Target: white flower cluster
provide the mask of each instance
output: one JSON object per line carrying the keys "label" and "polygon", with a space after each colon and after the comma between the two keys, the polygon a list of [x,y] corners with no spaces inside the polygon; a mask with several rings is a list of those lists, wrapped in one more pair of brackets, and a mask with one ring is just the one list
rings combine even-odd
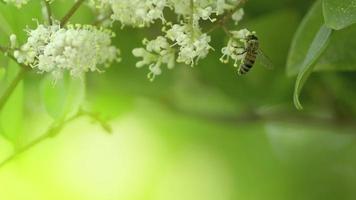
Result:
{"label": "white flower cluster", "polygon": [[232,31],[230,32],[232,36],[229,40],[227,46],[222,48],[222,52],[223,56],[219,60],[224,63],[228,63],[230,59],[234,60],[234,66],[238,68],[238,62],[243,60],[245,55],[243,52],[244,52],[247,45],[247,43],[246,38],[250,35],[255,34],[246,29],[241,29],[243,30],[236,31]]}
{"label": "white flower cluster", "polygon": [[113,46],[111,46],[111,38],[113,37],[113,33],[107,30],[98,29],[92,26],[73,25],[69,25],[65,28],[62,28],[57,24],[49,26],[43,25],[38,25],[36,29],[27,31],[29,36],[26,43],[13,53],[18,62],[23,63],[36,69],[40,72],[49,72],[53,74],[55,78],[60,78],[63,72],[67,70],[74,76],[78,76],[84,72],[93,71],[98,71],[98,66],[106,66],[117,59],[119,51]]}
{"label": "white flower cluster", "polygon": [[[211,38],[208,34],[203,32],[200,25],[201,21],[209,20],[212,24],[216,21],[215,17],[224,13],[228,10],[234,9],[236,5],[239,1],[217,0],[166,0],[166,5],[173,9],[178,16],[183,19],[180,23],[174,24],[167,22],[163,28],[164,36],[160,36],[156,39],[149,42],[143,42],[147,45],[146,48],[138,48],[133,50],[134,57],[142,57],[143,60],[137,63],[137,67],[141,67],[144,65],[149,65],[149,76],[151,80],[156,76],[162,73],[160,66],[167,63],[160,61],[163,60],[168,60],[165,58],[169,55],[170,60],[168,68],[170,69],[174,67],[175,62],[186,64],[193,66],[197,64],[199,60],[203,59],[208,55],[209,51],[213,49],[210,45]],[[228,46],[222,50],[224,55],[222,59],[223,61],[226,56],[237,59],[236,55],[231,55],[237,52],[236,51],[237,46],[233,40],[231,40]],[[244,13],[243,9],[238,9],[233,13],[231,13],[231,17],[235,22],[236,26],[243,17]],[[152,48],[156,50],[154,51],[148,46],[153,44],[157,44],[157,48]],[[174,57],[176,62],[171,61]],[[151,56],[153,52],[156,56]],[[172,50],[173,47],[176,51]],[[150,20],[151,23],[154,20]],[[158,40],[162,42],[157,42]]]}
{"label": "white flower cluster", "polygon": [[110,15],[113,21],[119,21],[123,26],[127,25],[137,27],[144,27],[149,25],[159,18],[164,23],[164,18],[163,11],[167,5],[166,0],[105,0],[91,0],[89,5],[99,10],[102,15]]}
{"label": "white flower cluster", "polygon": [[159,75],[162,73],[161,66],[163,64],[167,65],[168,69],[172,69],[174,67],[175,63],[175,51],[170,45],[165,37],[160,36],[155,39],[150,41],[146,40],[143,41],[144,45],[146,45],[146,48],[137,48],[133,50],[133,52],[134,56],[138,57],[142,57],[141,61],[137,62],[136,67],[142,67],[148,64],[150,72],[148,75],[148,77],[151,81],[154,80],[155,76]]}
{"label": "white flower cluster", "polygon": [[233,9],[239,2],[239,0],[91,0],[90,5],[104,10],[108,12],[107,8],[110,7],[111,17],[114,21],[118,21],[124,25],[128,25],[138,27],[142,27],[147,26],[153,23],[157,20],[161,20],[163,23],[166,22],[164,11],[166,8],[171,9],[180,17],[191,17],[196,23],[201,19],[215,21],[210,17],[214,14],[217,15],[221,15],[227,10]]}
{"label": "white flower cluster", "polygon": [[[200,24],[207,24],[211,27],[222,26],[230,38],[228,45],[221,50],[223,55],[220,60],[226,64],[232,58],[235,62],[234,66],[238,66],[238,61],[243,59],[243,52],[246,45],[244,39],[250,32],[245,29],[238,31],[230,31],[220,20],[232,19],[237,26],[244,14],[243,8],[238,9],[242,0],[87,0],[88,5],[99,10],[99,21],[105,21],[106,25],[116,21],[120,22],[122,26],[147,27],[158,21],[162,22],[163,34],[150,41],[145,39],[143,43],[145,47],[137,48],[132,51],[133,55],[142,59],[136,63],[137,67],[148,66],[150,72],[147,77],[151,80],[162,73],[162,66],[166,65],[168,69],[173,69],[176,63],[182,63],[193,66],[197,65],[198,61],[206,57],[213,48],[210,44],[211,40],[210,31],[205,31]],[[57,24],[49,26],[40,25],[34,30],[29,30],[27,43],[13,53],[17,60],[39,70],[41,72],[50,72],[58,78],[65,69],[75,76],[85,72],[98,70],[98,66],[105,65],[117,59],[118,51],[111,43],[112,32],[88,26],[73,26],[61,27]],[[30,0],[4,0],[20,6],[28,2]],[[178,20],[173,22],[172,13]],[[12,46],[17,42],[11,41]],[[109,19],[108,24],[105,20]]]}
{"label": "white flower cluster", "polygon": [[198,61],[202,58],[205,58],[211,48],[209,44],[210,40],[210,36],[206,34],[202,34],[200,30],[190,27],[187,24],[181,25],[174,24],[172,28],[166,31],[166,37],[175,43],[173,44],[179,46],[179,51],[178,55],[177,62],[181,62],[192,66]]}

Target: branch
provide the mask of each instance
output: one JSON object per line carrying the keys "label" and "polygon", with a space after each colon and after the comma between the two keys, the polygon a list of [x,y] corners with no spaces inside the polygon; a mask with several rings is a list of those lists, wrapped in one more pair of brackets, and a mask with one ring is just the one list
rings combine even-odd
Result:
{"label": "branch", "polygon": [[29,66],[22,64],[17,62],[16,58],[11,54],[8,52],[9,50],[10,49],[0,46],[0,51],[4,53],[5,55],[9,57],[17,63],[21,67],[15,78],[13,79],[8,87],[5,91],[0,98],[0,111],[2,110],[5,105],[7,101],[10,97],[11,95],[17,87],[19,83],[23,80],[27,71],[31,69]]}
{"label": "branch", "polygon": [[184,109],[179,106],[173,101],[168,98],[162,98],[157,101],[162,103],[167,109],[173,112],[186,116],[188,116],[209,122],[214,123],[220,123],[228,125],[237,126],[250,123],[279,122],[292,123],[309,125],[313,125],[332,128],[349,128],[356,129],[356,120],[351,116],[347,118],[338,118],[336,117],[332,118],[328,118],[318,117],[313,115],[296,113],[292,111],[277,111],[269,113],[262,113],[254,111],[251,111],[240,114],[233,114],[229,115],[208,113]]}
{"label": "branch", "polygon": [[49,25],[52,25],[53,24],[52,17],[52,13],[50,5],[48,1],[46,0],[42,0],[43,6],[46,10],[46,15]]}
{"label": "branch", "polygon": [[72,7],[68,12],[62,19],[60,22],[60,27],[62,27],[66,25],[69,20],[75,13],[79,8],[85,0],[78,0]]}
{"label": "branch", "polygon": [[217,29],[221,27],[224,27],[226,23],[230,20],[234,13],[239,10],[242,6],[242,5],[246,3],[247,0],[241,0],[233,9],[226,14],[219,20],[216,22],[214,26],[207,31],[208,34],[213,32]]}
{"label": "branch", "polygon": [[11,95],[17,87],[19,83],[23,80],[25,75],[27,71],[27,69],[25,68],[20,68],[20,70],[17,74],[16,76],[12,81],[8,87],[5,91],[0,98],[0,111],[1,111],[10,97]]}
{"label": "branch", "polygon": [[99,113],[94,113],[83,110],[80,111],[82,115],[85,115],[92,119],[92,120],[100,125],[106,132],[111,134],[112,133],[112,129],[110,125],[105,120],[101,118]]}
{"label": "branch", "polygon": [[[31,67],[22,63],[19,63],[15,57],[14,57],[12,53],[8,52],[11,50],[15,50],[14,49],[11,49],[6,47],[0,46],[0,52],[3,52],[5,56],[7,56],[8,57],[14,61],[23,68],[25,68],[29,70],[32,69]],[[16,51],[17,49],[15,48]]]}
{"label": "branch", "polygon": [[71,122],[83,116],[88,116],[94,120],[101,125],[104,129],[105,130],[111,133],[112,130],[109,124],[103,120],[99,118],[97,114],[88,112],[86,111],[80,110],[76,114],[69,118],[65,120],[57,122],[52,123],[52,124],[43,135],[31,142],[25,146],[19,149],[14,153],[6,159],[1,162],[0,164],[0,168],[1,168],[19,156],[28,151],[32,148],[36,146],[46,140],[54,137],[60,133],[66,125],[67,125]]}

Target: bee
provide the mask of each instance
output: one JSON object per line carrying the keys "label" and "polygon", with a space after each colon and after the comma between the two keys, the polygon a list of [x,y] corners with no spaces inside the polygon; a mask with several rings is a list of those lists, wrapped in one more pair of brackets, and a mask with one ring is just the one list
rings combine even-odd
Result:
{"label": "bee", "polygon": [[243,75],[249,72],[254,65],[257,59],[258,58],[261,63],[266,67],[270,69],[273,69],[272,64],[269,58],[266,57],[260,49],[259,40],[256,34],[252,33],[251,33],[244,39],[245,41],[245,47],[240,48],[244,50],[238,55],[243,55],[243,58],[241,63],[238,69],[238,75]]}

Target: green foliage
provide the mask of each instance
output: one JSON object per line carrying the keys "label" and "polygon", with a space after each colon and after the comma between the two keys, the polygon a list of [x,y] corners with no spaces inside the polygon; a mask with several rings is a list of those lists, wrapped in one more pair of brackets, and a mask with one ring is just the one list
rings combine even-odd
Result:
{"label": "green foliage", "polygon": [[294,102],[296,106],[298,109],[302,109],[302,107],[299,100],[299,96],[302,88],[305,82],[311,73],[312,73],[314,65],[317,60],[323,52],[328,44],[329,39],[332,32],[332,30],[324,26],[322,26],[316,36],[311,45],[309,49],[306,57],[302,65],[298,75],[295,87],[294,98]]}
{"label": "green foliage", "polygon": [[[121,48],[123,61],[110,67],[102,74],[90,74],[85,78],[69,79],[68,75],[54,84],[51,75],[43,78],[43,74],[28,73],[24,82],[17,88],[0,115],[0,159],[4,158],[14,150],[9,147],[6,152],[2,136],[17,144],[36,140],[46,130],[48,123],[67,120],[83,105],[84,109],[93,111],[104,119],[112,119],[113,135],[105,135],[101,127],[89,123],[95,120],[84,117],[63,128],[63,135],[45,142],[13,160],[12,164],[0,169],[0,199],[12,200],[25,198],[38,200],[47,199],[99,199],[108,194],[115,199],[157,199],[157,192],[161,199],[211,199],[225,197],[220,199],[323,199],[328,200],[341,199],[350,200],[355,199],[356,139],[355,135],[356,99],[355,87],[356,51],[356,27],[353,10],[354,0],[320,0],[315,2],[308,0],[248,0],[246,6],[246,18],[237,26],[228,23],[230,29],[248,28],[256,31],[260,40],[261,48],[275,66],[274,70],[266,70],[258,62],[246,76],[237,77],[235,67],[219,63],[220,51],[218,47],[195,68],[178,64],[174,70],[165,70],[164,74],[151,83],[146,78],[146,70],[137,69],[130,49],[140,46],[143,38],[151,39],[162,33],[155,25],[149,28],[137,30],[114,24],[115,44]],[[26,25],[33,27],[35,23],[32,18],[41,18],[40,7],[37,0],[33,0],[21,10],[0,3],[0,45],[8,45],[8,34],[16,33],[22,43]],[[18,67],[13,62],[8,66],[8,57],[0,56],[0,92],[6,88]],[[55,0],[53,4],[53,13],[58,18],[64,15],[75,0]],[[91,23],[94,18],[90,10],[84,6],[75,15],[72,22]],[[229,38],[220,30],[213,33],[212,46],[223,47]],[[294,99],[297,107],[301,108],[299,97],[302,90],[304,111],[298,113],[292,105],[293,85],[295,89]],[[117,192],[118,184],[123,192]],[[190,188],[186,193],[187,181]],[[6,73],[2,81],[1,73]],[[208,180],[201,184],[201,179]]]}
{"label": "green foliage", "polygon": [[323,10],[325,21],[326,26],[333,29],[338,30],[343,29],[351,25],[352,24],[356,23],[356,1],[354,0],[323,0]]}
{"label": "green foliage", "polygon": [[6,73],[6,69],[4,67],[0,67],[0,83],[5,77]]}
{"label": "green foliage", "polygon": [[42,19],[41,6],[38,1],[31,1],[26,5],[22,8],[20,14],[18,8],[4,4],[0,4],[0,22],[4,23],[4,27],[2,23],[1,23],[1,27],[0,30],[3,29],[6,31],[7,37],[6,37],[8,40],[8,35],[14,33],[18,36],[18,38],[22,43],[25,39],[26,33],[24,30],[27,27],[31,27],[35,25],[36,23],[37,22],[33,19]]}
{"label": "green foliage", "polygon": [[356,42],[353,38],[356,34],[356,24],[349,27],[338,31],[334,31],[330,39],[330,42],[327,48],[316,64],[315,69],[317,71],[344,71],[348,72],[356,70]]}
{"label": "green foliage", "polygon": [[[297,108],[301,109],[302,107],[299,101],[299,96],[303,85],[313,71],[348,71],[356,69],[356,61],[355,57],[356,49],[356,42],[351,39],[356,33],[356,26],[351,26],[354,12],[351,14],[347,12],[353,9],[353,5],[355,5],[356,1],[332,1],[324,0],[322,9],[322,2],[320,1],[315,2],[315,3],[303,20],[297,31],[293,40],[288,59],[287,66],[287,74],[290,76],[298,74],[297,80],[295,85],[294,98],[294,102]],[[336,31],[330,36],[331,29],[325,28],[319,29],[324,26],[336,29]],[[335,10],[342,11],[344,14],[338,14]],[[341,27],[336,27],[329,24],[337,24]],[[347,8],[343,7],[348,4]],[[324,14],[325,20],[324,22],[323,14]],[[345,28],[342,30],[338,29]],[[315,49],[318,45],[319,47]]]}
{"label": "green foliage", "polygon": [[0,33],[3,33],[7,35],[8,36],[12,33],[12,29],[11,26],[5,18],[2,12],[0,12],[0,25],[1,23],[0,29]]}
{"label": "green foliage", "polygon": [[319,30],[323,23],[321,6],[321,2],[317,1],[312,7],[306,15],[300,25],[293,39],[288,58],[287,63],[287,75],[293,76],[298,74],[302,66],[310,46],[310,45],[314,39],[316,34]]}

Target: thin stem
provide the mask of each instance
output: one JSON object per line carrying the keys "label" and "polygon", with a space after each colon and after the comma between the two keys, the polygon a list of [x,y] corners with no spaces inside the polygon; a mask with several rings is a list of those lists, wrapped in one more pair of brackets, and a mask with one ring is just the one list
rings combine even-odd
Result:
{"label": "thin stem", "polygon": [[46,15],[49,25],[52,25],[53,24],[52,17],[52,13],[50,5],[48,1],[46,0],[41,1],[43,2],[43,5],[46,10]]}
{"label": "thin stem", "polygon": [[0,168],[4,166],[8,163],[29,150],[40,143],[58,133],[63,129],[65,125],[73,121],[81,116],[81,114],[77,114],[72,117],[66,120],[61,123],[53,123],[47,130],[43,135],[31,142],[25,146],[16,151],[16,152],[0,163]]}
{"label": "thin stem", "polygon": [[85,0],[78,0],[67,13],[62,19],[60,22],[60,26],[62,27],[66,25],[69,20],[75,13],[79,8]]}
{"label": "thin stem", "polygon": [[0,98],[0,111],[2,110],[5,105],[7,101],[10,97],[11,95],[17,87],[20,82],[24,79],[26,72],[30,69],[31,69],[30,67],[24,64],[18,63],[15,57],[10,53],[9,52],[9,48],[4,47],[0,46],[0,51],[13,60],[21,67],[19,72],[18,72],[16,76],[12,81],[8,87],[5,91]]}
{"label": "thin stem", "polygon": [[106,21],[104,20],[110,19],[110,15],[106,15],[108,16],[105,16],[101,18],[95,20],[92,24],[94,26],[99,26],[104,22]]}
{"label": "thin stem", "polygon": [[110,125],[105,120],[101,118],[99,113],[94,113],[82,110],[83,111],[79,111],[84,115],[85,115],[89,117],[94,121],[98,123],[106,132],[110,134],[112,133],[112,129]]}
{"label": "thin stem", "polygon": [[206,121],[210,123],[217,123],[234,126],[238,126],[242,124],[255,123],[262,123],[271,122],[286,123],[301,124],[315,126],[319,126],[336,129],[343,128],[343,129],[348,128],[353,131],[356,127],[356,120],[351,116],[342,118],[341,121],[338,117],[332,118],[328,118],[318,117],[314,115],[308,114],[297,114],[292,111],[277,110],[273,112],[267,113],[261,113],[253,111],[249,111],[245,113],[241,114],[222,115],[188,110],[182,108],[169,98],[163,98],[159,100],[167,109],[171,111],[185,116],[186,117],[190,117]]}
{"label": "thin stem", "polygon": [[217,29],[221,27],[224,27],[227,22],[228,21],[229,21],[234,13],[240,9],[242,5],[246,3],[247,0],[241,0],[238,5],[234,6],[236,7],[230,11],[219,20],[216,22],[214,26],[207,31],[208,34],[215,31]]}
{"label": "thin stem", "polygon": [[190,0],[190,17],[189,21],[192,34],[191,35],[191,40],[194,41],[195,36],[195,32],[194,25],[195,27],[194,20],[194,0]]}
{"label": "thin stem", "polygon": [[11,49],[7,47],[0,46],[0,52],[3,52],[5,55],[6,56],[13,60],[14,61],[23,68],[30,69],[31,69],[31,67],[24,64],[23,63],[19,63],[17,60],[9,51],[14,50],[19,50],[15,48],[16,49]]}
{"label": "thin stem", "polygon": [[10,97],[11,95],[17,87],[22,80],[23,80],[25,75],[27,71],[27,68],[25,68],[21,67],[19,72],[18,72],[16,76],[12,81],[9,86],[5,91],[1,97],[0,100],[0,111],[1,111]]}
{"label": "thin stem", "polygon": [[54,122],[47,130],[43,135],[18,150],[6,159],[1,162],[0,164],[0,168],[4,166],[19,156],[28,151],[32,148],[46,140],[52,138],[60,133],[66,125],[67,125],[71,122],[83,116],[87,116],[89,117],[101,125],[103,129],[109,132],[112,130],[109,124],[100,118],[99,119],[98,114],[85,111],[81,110],[79,110],[76,114],[69,118],[65,120],[58,122]]}
{"label": "thin stem", "polygon": [[1,46],[0,47],[0,51],[4,53],[7,53],[8,52],[8,48]]}

